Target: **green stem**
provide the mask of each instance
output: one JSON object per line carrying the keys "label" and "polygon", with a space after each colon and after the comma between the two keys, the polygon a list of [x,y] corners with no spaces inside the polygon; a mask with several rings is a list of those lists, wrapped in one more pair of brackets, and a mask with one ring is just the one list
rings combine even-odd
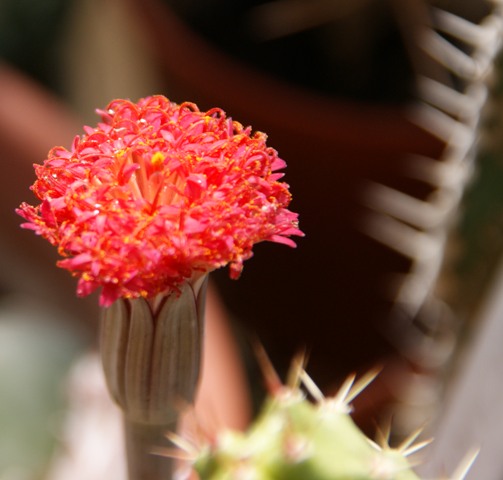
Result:
{"label": "green stem", "polygon": [[169,456],[164,455],[154,452],[164,448],[172,448],[172,445],[166,437],[166,433],[176,431],[176,422],[171,424],[163,425],[155,425],[136,423],[129,421],[126,417],[125,422],[125,431],[126,449],[128,468],[128,476],[129,480],[171,480],[173,477],[175,459]]}

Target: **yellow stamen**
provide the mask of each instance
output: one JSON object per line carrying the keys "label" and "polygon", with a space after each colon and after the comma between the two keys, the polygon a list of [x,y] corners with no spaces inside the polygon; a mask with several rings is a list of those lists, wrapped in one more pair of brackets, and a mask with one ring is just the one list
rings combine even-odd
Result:
{"label": "yellow stamen", "polygon": [[164,164],[165,156],[162,152],[158,151],[153,154],[151,159],[151,163],[153,167],[158,167]]}

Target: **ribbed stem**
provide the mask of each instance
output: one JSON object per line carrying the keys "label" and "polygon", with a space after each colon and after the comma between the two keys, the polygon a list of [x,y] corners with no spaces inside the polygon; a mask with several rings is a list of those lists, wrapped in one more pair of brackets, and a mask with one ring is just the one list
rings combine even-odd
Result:
{"label": "ribbed stem", "polygon": [[206,278],[201,278],[199,282],[184,284],[177,293],[151,300],[141,298],[130,300],[120,299],[103,311],[101,326],[101,352],[105,376],[111,395],[124,413],[129,480],[171,480],[173,473],[173,459],[151,452],[170,446],[165,433],[175,432],[180,410],[193,403],[199,378],[202,344],[204,305]]}
{"label": "ribbed stem", "polygon": [[126,450],[128,466],[128,475],[130,480],[171,480],[173,477],[175,460],[171,457],[153,453],[153,449],[166,448],[172,447],[166,437],[167,432],[172,432],[176,430],[176,423],[164,425],[153,425],[134,423],[125,418],[125,430]]}

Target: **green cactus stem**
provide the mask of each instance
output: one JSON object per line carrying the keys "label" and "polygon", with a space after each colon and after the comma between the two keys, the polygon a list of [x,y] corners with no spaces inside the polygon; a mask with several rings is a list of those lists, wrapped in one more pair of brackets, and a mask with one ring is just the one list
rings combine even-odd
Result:
{"label": "green cactus stem", "polygon": [[[368,377],[355,384],[353,376],[344,384],[336,396],[326,399],[302,369],[293,385],[277,389],[266,402],[261,413],[252,427],[246,433],[226,431],[218,435],[213,445],[207,445],[200,450],[194,462],[194,467],[202,480],[419,480],[408,459],[409,454],[424,446],[425,442],[413,445],[416,435],[396,449],[383,444],[379,445],[369,440],[354,423],[350,415],[350,402],[371,381]],[[309,401],[299,385],[300,380],[315,399],[314,403]]]}

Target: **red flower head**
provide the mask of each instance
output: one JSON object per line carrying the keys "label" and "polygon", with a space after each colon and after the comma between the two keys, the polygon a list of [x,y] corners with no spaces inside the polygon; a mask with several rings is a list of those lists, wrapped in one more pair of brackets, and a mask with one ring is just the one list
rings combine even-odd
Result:
{"label": "red flower head", "polygon": [[266,134],[254,132],[229,118],[219,108],[202,112],[193,104],[176,105],[161,95],[142,99],[136,104],[126,100],[114,100],[105,111],[99,111],[104,121],[95,128],[85,127],[85,135],[76,138],[70,152],[61,146],[53,148],[43,165],[34,165],[37,177],[32,189],[41,202],[37,207],[23,203],[17,212],[27,220],[23,227],[32,229],[58,247],[63,259],[57,264],[80,277],[77,292],[82,297],[102,286],[100,304],[106,307],[119,298],[153,297],[157,294],[176,292],[183,282],[193,280],[210,271],[230,263],[231,277],[238,278],[243,266],[243,261],[251,257],[253,244],[265,240],[296,246],[289,236],[302,234],[297,226],[297,215],[287,209],[291,198],[287,184],[278,181],[283,175],[276,171],[286,166],[274,150],[266,145]]}

